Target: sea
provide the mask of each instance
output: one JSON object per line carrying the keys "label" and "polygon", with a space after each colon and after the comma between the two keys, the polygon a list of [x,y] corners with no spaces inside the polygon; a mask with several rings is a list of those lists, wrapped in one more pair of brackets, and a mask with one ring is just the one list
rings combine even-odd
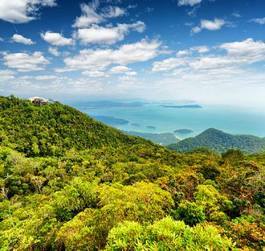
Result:
{"label": "sea", "polygon": [[173,133],[177,130],[182,129],[188,129],[191,133],[176,133],[176,137],[182,139],[197,135],[209,128],[215,128],[233,134],[242,134],[253,135],[261,137],[265,137],[265,109],[245,108],[222,106],[196,105],[184,104],[180,105],[168,104],[156,102],[141,102],[135,101],[129,102],[113,101],[105,100],[103,101],[89,101],[71,104],[78,109],[99,120],[121,130],[128,131],[133,131],[147,133]]}

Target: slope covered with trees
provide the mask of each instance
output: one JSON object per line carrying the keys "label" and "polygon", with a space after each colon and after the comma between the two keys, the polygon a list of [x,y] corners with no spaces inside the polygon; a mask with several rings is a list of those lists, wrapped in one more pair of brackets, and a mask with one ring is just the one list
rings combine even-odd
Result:
{"label": "slope covered with trees", "polygon": [[260,138],[255,136],[247,135],[232,135],[216,129],[211,128],[203,132],[197,136],[192,138],[188,138],[181,141],[175,144],[168,145],[170,149],[184,152],[191,151],[197,148],[203,147],[211,149],[221,153],[226,151],[230,149],[238,149],[244,152],[249,153],[257,153],[265,150],[265,138]]}
{"label": "slope covered with trees", "polygon": [[211,151],[197,151],[190,153],[178,153],[139,138],[127,136],[116,130],[106,126],[69,107],[56,103],[43,106],[34,106],[30,102],[12,97],[6,98],[2,97],[0,103],[1,124],[0,152],[0,250],[159,250],[260,250],[264,249],[265,203],[265,155],[261,154],[244,156],[240,151],[231,150],[221,156]]}
{"label": "slope covered with trees", "polygon": [[28,156],[45,156],[54,155],[58,156],[64,154],[66,150],[73,148],[77,150],[94,149],[94,148],[107,147],[109,148],[143,142],[140,138],[130,137],[113,128],[111,128],[91,118],[75,109],[68,106],[57,103],[57,102],[42,106],[35,106],[30,101],[18,99],[14,97],[6,98],[0,96],[0,128],[1,132],[0,136],[2,140],[8,139],[9,142],[14,144],[14,148],[19,151],[24,153]]}

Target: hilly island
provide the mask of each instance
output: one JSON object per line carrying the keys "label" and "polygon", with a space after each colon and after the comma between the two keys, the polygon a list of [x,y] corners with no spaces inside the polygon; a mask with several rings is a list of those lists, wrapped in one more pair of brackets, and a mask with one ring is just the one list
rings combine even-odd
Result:
{"label": "hilly island", "polygon": [[171,149],[179,151],[191,151],[197,148],[202,148],[204,147],[221,153],[226,151],[230,149],[237,149],[247,153],[255,153],[265,151],[265,138],[262,138],[250,135],[232,135],[216,129],[210,128],[195,137],[188,138],[176,143],[167,146]]}
{"label": "hilly island", "polygon": [[[172,150],[139,137],[131,136],[104,124],[71,107],[55,102],[39,105],[34,104],[29,101],[10,96],[0,98],[0,250],[125,250],[196,250],[264,250],[265,238],[265,153],[258,147],[248,153],[244,153],[237,149],[226,149],[220,141],[207,136],[215,134],[230,137],[212,129],[197,138],[178,142],[176,148],[186,152]],[[205,138],[213,142],[216,151],[195,147]],[[258,138],[249,138],[247,141],[251,147],[253,142],[259,142]],[[245,138],[236,137],[236,142],[246,142]],[[194,151],[186,147],[189,142]]]}

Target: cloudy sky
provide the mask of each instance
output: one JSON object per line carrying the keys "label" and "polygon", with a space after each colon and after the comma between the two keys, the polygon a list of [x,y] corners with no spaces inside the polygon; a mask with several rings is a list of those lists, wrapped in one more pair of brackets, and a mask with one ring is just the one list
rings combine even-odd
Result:
{"label": "cloudy sky", "polygon": [[248,106],[265,106],[265,0],[129,0],[104,0],[100,1],[58,0],[0,0],[0,95],[13,94],[24,97],[39,95],[62,100],[91,98],[104,99],[108,98],[189,101],[193,101],[208,104],[218,104]]}

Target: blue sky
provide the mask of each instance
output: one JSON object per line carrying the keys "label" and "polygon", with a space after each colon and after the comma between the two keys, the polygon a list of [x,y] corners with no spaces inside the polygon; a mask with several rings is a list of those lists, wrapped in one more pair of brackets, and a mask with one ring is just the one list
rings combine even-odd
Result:
{"label": "blue sky", "polygon": [[208,104],[214,104],[265,107],[265,2],[261,0],[143,0],[139,1],[127,0],[78,1],[70,0],[0,0],[0,94],[5,95],[13,94],[24,97],[35,96],[43,96],[61,100],[94,98],[101,99],[111,98],[126,99],[171,100],[181,102],[192,101]]}

